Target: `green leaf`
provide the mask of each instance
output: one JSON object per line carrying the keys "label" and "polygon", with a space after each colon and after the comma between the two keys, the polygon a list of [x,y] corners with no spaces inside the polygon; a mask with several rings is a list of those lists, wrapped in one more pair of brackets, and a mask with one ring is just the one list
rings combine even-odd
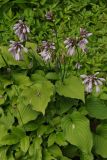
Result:
{"label": "green leaf", "polygon": [[[3,113],[0,119],[0,124],[1,122],[4,126],[5,125],[6,128],[8,129],[12,128],[13,122],[14,124],[14,117],[13,116],[9,111],[8,109],[6,115],[4,114]],[[8,123],[7,124],[7,122],[8,122]]]}
{"label": "green leaf", "polygon": [[64,82],[58,81],[56,83],[56,90],[59,95],[62,95],[66,97],[72,98],[79,99],[83,101],[85,101],[84,98],[84,86],[82,84],[80,79],[74,76],[73,76],[71,77],[70,77],[64,80]]}
{"label": "green leaf", "polygon": [[13,127],[12,130],[12,134],[13,134],[20,139],[24,137],[25,136],[25,132],[24,128],[22,128],[18,126],[17,127]]}
{"label": "green leaf", "polygon": [[59,96],[61,97],[58,97],[56,103],[57,103],[57,107],[56,110],[57,108],[57,113],[61,115],[69,111],[70,110],[72,110],[72,108],[75,104],[76,106],[78,102],[76,101],[78,100],[73,100],[73,99],[65,97],[61,96],[63,97]]}
{"label": "green leaf", "polygon": [[8,149],[7,147],[1,147],[0,150],[0,159],[3,160],[8,160],[6,154],[6,153]]}
{"label": "green leaf", "polygon": [[43,160],[56,160],[46,148],[44,151],[43,149]]}
{"label": "green leaf", "polygon": [[37,129],[38,127],[38,123],[37,125],[36,121],[32,121],[28,122],[28,123],[24,125],[25,130],[28,131],[33,131]]}
{"label": "green leaf", "polygon": [[65,116],[62,120],[62,128],[64,132],[65,138],[68,142],[72,144],[77,146],[82,152],[91,156],[91,151],[93,143],[92,136],[90,129],[90,127],[89,120],[83,115],[82,115],[78,112],[74,112],[70,115]]}
{"label": "green leaf", "polygon": [[20,140],[21,139],[25,136],[25,133],[22,128],[14,127],[12,131],[13,132],[8,134],[4,136],[3,136],[0,142],[0,145],[8,145],[17,144]]}
{"label": "green leaf", "polygon": [[0,122],[0,142],[2,138],[6,135],[7,135],[7,129],[5,125]]}
{"label": "green leaf", "polygon": [[[26,47],[33,50],[34,52],[36,50],[36,46],[35,43],[27,42],[26,43]],[[25,12],[27,12],[26,14],[28,15],[28,14],[31,10],[25,9]],[[28,10],[28,12],[26,11]]]}
{"label": "green leaf", "polygon": [[42,148],[41,147],[42,139],[38,137],[36,137],[33,141],[33,142],[30,146],[29,150],[29,154],[32,158],[33,159],[34,158],[35,160],[35,156],[37,160],[42,160]]}
{"label": "green leaf", "polygon": [[64,136],[62,132],[59,132],[55,133],[51,133],[48,139],[48,147],[52,146],[54,143],[58,144],[59,146],[63,146],[67,145],[67,143],[64,138]]}
{"label": "green leaf", "polygon": [[79,152],[79,150],[76,146],[69,144],[67,146],[63,147],[63,155],[67,156],[65,157],[73,158],[77,156],[78,156]]}
{"label": "green leaf", "polygon": [[62,157],[62,153],[59,147],[58,146],[54,144],[53,146],[52,144],[52,146],[48,148],[49,152],[55,157],[57,158],[58,156],[58,158],[61,157]]}
{"label": "green leaf", "polygon": [[6,46],[0,46],[0,68],[5,66],[10,67],[7,65],[16,65],[17,64],[17,60],[16,62],[15,60],[12,56],[12,54],[8,51],[8,47]]}
{"label": "green leaf", "polygon": [[46,74],[46,78],[50,80],[58,80],[59,78],[58,74],[54,72],[50,72]]}
{"label": "green leaf", "polygon": [[9,79],[9,75],[8,74],[4,76],[4,75],[1,74],[0,77],[0,84],[1,84],[3,89],[5,89],[5,88],[13,83],[12,80]]}
{"label": "green leaf", "polygon": [[6,99],[6,96],[4,94],[3,96],[4,92],[3,90],[0,90],[0,105],[4,104]]}
{"label": "green leaf", "polygon": [[9,157],[6,159],[11,160],[15,160],[12,152],[10,153],[9,153],[7,157]]}
{"label": "green leaf", "polygon": [[48,147],[52,146],[55,142],[56,136],[56,135],[57,134],[54,133],[50,134],[50,135],[48,139]]}
{"label": "green leaf", "polygon": [[29,86],[33,84],[32,83],[29,78],[28,76],[24,75],[24,73],[14,73],[12,76],[13,80],[15,84],[23,87],[25,86]]}
{"label": "green leaf", "polygon": [[44,81],[46,80],[45,75],[43,71],[38,71],[40,72],[37,72],[31,75],[31,80],[35,82]]}
{"label": "green leaf", "polygon": [[21,150],[26,153],[28,149],[30,144],[29,140],[29,136],[25,136],[22,140],[21,138],[20,146]]}
{"label": "green leaf", "polygon": [[80,160],[93,160],[93,156],[94,155],[90,154],[83,153],[80,158]]}
{"label": "green leaf", "polygon": [[[23,120],[23,124],[25,124],[32,120],[35,120],[37,118],[38,114],[35,110],[33,110],[31,105],[28,104],[28,105],[25,103],[26,99],[21,99],[23,98],[20,99],[19,97],[19,102],[15,111],[15,114],[18,119],[18,120],[21,125]],[[18,111],[17,109],[18,107]]]}
{"label": "green leaf", "polygon": [[40,136],[44,135],[47,130],[49,129],[48,125],[46,126],[47,125],[43,125],[39,126],[39,127],[37,131],[37,135]]}
{"label": "green leaf", "polygon": [[44,82],[39,82],[32,86],[27,88],[22,92],[22,96],[24,96],[27,100],[28,98],[28,103],[31,104],[32,104],[32,108],[37,111],[42,112],[44,115],[45,111],[46,107],[47,107],[48,103],[49,102],[51,97],[53,94],[54,89],[52,83],[51,83],[48,81],[42,81]]}
{"label": "green leaf", "polygon": [[98,119],[107,119],[107,106],[104,102],[104,101],[94,97],[90,98],[89,97],[86,101],[86,102],[85,106],[87,111],[88,111],[88,114],[92,117],[94,117]]}
{"label": "green leaf", "polygon": [[6,135],[1,139],[0,144],[1,145],[12,145],[17,143],[21,140],[13,134],[9,134],[7,135]]}
{"label": "green leaf", "polygon": [[99,156],[100,154],[103,158],[107,158],[107,124],[102,124],[98,126],[97,125],[96,133],[94,135],[94,147],[95,151]]}
{"label": "green leaf", "polygon": [[65,141],[64,134],[61,132],[57,132],[56,135],[56,139],[55,140],[56,144],[60,145],[58,146],[63,146],[67,145],[67,142]]}

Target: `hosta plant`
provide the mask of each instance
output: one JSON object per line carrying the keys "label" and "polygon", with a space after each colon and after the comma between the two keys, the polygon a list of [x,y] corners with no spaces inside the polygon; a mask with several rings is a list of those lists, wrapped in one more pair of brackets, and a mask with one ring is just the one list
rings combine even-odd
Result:
{"label": "hosta plant", "polygon": [[45,0],[39,1],[32,0],[28,2],[24,0],[20,1],[19,0],[18,0],[0,2],[0,7],[3,12],[1,17],[0,38],[0,123],[0,159],[3,160],[77,160],[107,160],[107,98],[106,73],[107,69],[106,50],[106,16],[107,18],[105,3],[102,1],[94,2],[90,0],[83,0],[83,2],[70,0],[64,1],[52,1],[51,3]]}

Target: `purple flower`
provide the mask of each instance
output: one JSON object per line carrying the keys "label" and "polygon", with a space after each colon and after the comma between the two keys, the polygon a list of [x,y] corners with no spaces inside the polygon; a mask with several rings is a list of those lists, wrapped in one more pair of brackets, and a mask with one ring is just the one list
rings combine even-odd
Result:
{"label": "purple flower", "polygon": [[80,28],[80,36],[84,38],[86,38],[92,35],[93,34],[87,31],[85,30],[87,29]]}
{"label": "purple flower", "polygon": [[56,48],[55,49],[55,44],[50,42],[44,41],[42,43],[41,52],[39,53],[43,59],[43,60],[47,62],[47,61],[51,60],[52,56],[53,53]]}
{"label": "purple flower", "polygon": [[80,39],[78,43],[78,45],[82,50],[82,51],[86,53],[87,51],[86,44],[88,44],[87,36],[88,37],[92,35],[93,34],[89,32],[82,28],[80,28]]}
{"label": "purple flower", "polygon": [[64,45],[65,43],[67,50],[68,48],[67,53],[70,57],[71,56],[75,55],[76,52],[75,51],[76,48],[78,47],[82,49],[82,51],[86,53],[87,51],[86,44],[87,46],[88,42],[87,37],[91,36],[93,34],[88,32],[84,29],[82,28],[80,28],[80,37],[76,37],[75,39],[69,38],[68,38],[64,41]]}
{"label": "purple flower", "polygon": [[76,40],[71,38],[67,38],[64,42],[64,44],[65,44],[67,49],[68,49],[67,53],[70,57],[71,56],[75,55],[75,50]]}
{"label": "purple flower", "polygon": [[30,30],[22,20],[19,20],[18,23],[16,23],[13,28],[13,29],[15,32],[15,33],[19,38],[22,42],[27,40],[27,35],[30,31]]}
{"label": "purple flower", "polygon": [[86,53],[87,51],[86,44],[88,44],[88,40],[85,38],[83,38],[83,39],[79,41],[78,45],[82,50],[82,51]]}
{"label": "purple flower", "polygon": [[95,75],[98,75],[100,73],[98,72],[92,75],[83,75],[79,76],[83,79],[83,84],[85,84],[85,90],[87,93],[91,93],[93,89],[94,85],[96,88],[96,92],[100,92],[100,86],[104,85],[103,84],[104,81],[105,83],[105,79],[103,78],[99,78]]}
{"label": "purple flower", "polygon": [[28,51],[27,48],[24,47],[21,43],[21,42],[10,41],[10,46],[9,50],[12,54],[15,59],[15,60],[19,61],[17,60],[22,60],[23,58],[22,51],[23,49],[26,53]]}
{"label": "purple flower", "polygon": [[48,11],[45,15],[46,19],[52,21],[53,19],[53,13],[50,11]]}
{"label": "purple flower", "polygon": [[43,51],[39,53],[45,62],[49,61],[51,58],[51,54],[49,52],[49,50],[48,52],[45,48]]}
{"label": "purple flower", "polygon": [[48,42],[46,41],[42,41],[42,46],[44,49],[51,50],[49,49],[53,50],[57,49],[55,47],[55,43]]}

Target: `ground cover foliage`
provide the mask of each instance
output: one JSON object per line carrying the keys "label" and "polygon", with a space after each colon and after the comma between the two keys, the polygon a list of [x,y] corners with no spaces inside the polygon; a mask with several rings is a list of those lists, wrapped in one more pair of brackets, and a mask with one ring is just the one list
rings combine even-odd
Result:
{"label": "ground cover foliage", "polygon": [[107,81],[106,83],[107,75],[107,4],[106,0],[76,0],[28,0],[0,0],[0,159],[3,160],[84,160],[107,160]]}

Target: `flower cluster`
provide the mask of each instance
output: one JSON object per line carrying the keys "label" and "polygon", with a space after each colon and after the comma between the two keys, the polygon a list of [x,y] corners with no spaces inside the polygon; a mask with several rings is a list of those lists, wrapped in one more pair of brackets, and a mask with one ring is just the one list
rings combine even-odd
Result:
{"label": "flower cluster", "polygon": [[10,41],[10,46],[9,50],[12,54],[16,61],[17,60],[22,60],[23,58],[22,51],[24,50],[26,53],[28,51],[27,48],[24,47],[21,43],[21,42]]}
{"label": "flower cluster", "polygon": [[55,44],[50,42],[44,41],[42,43],[41,52],[39,53],[45,62],[49,61],[52,57],[52,55],[55,49]]}
{"label": "flower cluster", "polygon": [[100,92],[100,86],[104,85],[103,84],[104,81],[105,83],[105,79],[103,78],[99,78],[95,75],[98,75],[100,73],[98,72],[92,75],[83,75],[79,76],[83,79],[83,83],[85,86],[85,90],[87,93],[91,93],[93,89],[94,85],[96,88],[96,92]]}
{"label": "flower cluster", "polygon": [[20,41],[19,42],[11,41],[10,42],[10,46],[9,50],[12,54],[16,61],[17,59],[18,61],[23,59],[22,51],[28,52],[27,51],[27,47],[26,49],[23,45],[23,42],[27,40],[27,35],[30,31],[30,30],[25,24],[22,20],[19,20],[18,23],[15,24],[13,28],[13,29],[15,32],[15,33],[18,37]]}
{"label": "flower cluster", "polygon": [[14,30],[16,35],[19,37],[20,41],[22,41],[22,42],[27,40],[27,35],[30,31],[30,30],[22,20],[19,20],[18,23],[15,24],[13,28],[13,30]]}
{"label": "flower cluster", "polygon": [[65,43],[67,50],[68,48],[67,54],[71,56],[73,56],[75,53],[76,39],[68,38],[64,41],[64,45]]}
{"label": "flower cluster", "polygon": [[91,36],[93,34],[88,32],[84,29],[82,28],[80,28],[80,37],[74,38],[76,39],[71,38],[67,38],[64,42],[65,45],[68,50],[67,53],[70,57],[71,56],[75,55],[76,51],[75,52],[76,47],[77,47],[81,48],[84,53],[88,52],[87,51],[86,45],[88,42],[87,37]]}

